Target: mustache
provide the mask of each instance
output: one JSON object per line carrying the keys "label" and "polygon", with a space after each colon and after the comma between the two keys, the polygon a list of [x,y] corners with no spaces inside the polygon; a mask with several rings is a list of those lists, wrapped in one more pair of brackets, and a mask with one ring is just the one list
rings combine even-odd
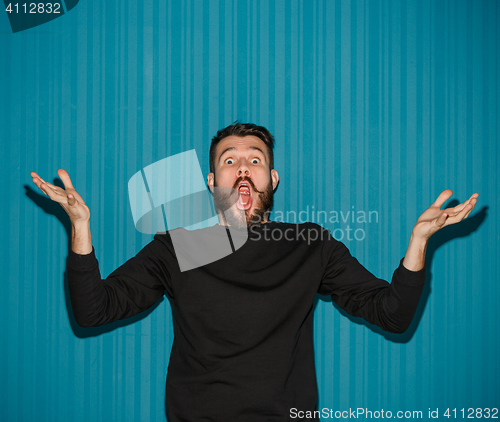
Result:
{"label": "mustache", "polygon": [[232,188],[236,190],[239,184],[243,181],[248,182],[254,191],[258,193],[264,193],[263,191],[259,191],[255,186],[252,180],[246,176],[241,177],[241,175],[235,182],[235,183]]}

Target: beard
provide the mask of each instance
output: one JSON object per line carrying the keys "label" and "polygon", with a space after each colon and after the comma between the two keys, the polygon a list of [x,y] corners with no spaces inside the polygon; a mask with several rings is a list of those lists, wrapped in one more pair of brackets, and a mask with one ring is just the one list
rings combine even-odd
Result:
{"label": "beard", "polygon": [[[263,191],[258,190],[251,179],[247,177],[239,177],[232,188],[226,187],[218,187],[214,176],[214,205],[223,223],[239,229],[243,229],[266,222],[273,206],[273,199],[274,192],[271,178],[269,183]],[[256,206],[248,210],[239,210],[236,206],[239,196],[237,186],[243,181],[248,182],[256,195],[254,201]]]}

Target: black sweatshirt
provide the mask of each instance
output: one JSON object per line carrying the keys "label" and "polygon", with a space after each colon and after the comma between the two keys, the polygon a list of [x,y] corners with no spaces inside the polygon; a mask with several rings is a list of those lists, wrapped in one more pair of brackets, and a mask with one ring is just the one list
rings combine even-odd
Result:
{"label": "black sweatshirt", "polygon": [[[68,261],[69,292],[76,321],[83,327],[100,325],[131,316],[147,309],[160,299],[166,291],[171,303],[174,329],[174,338],[167,375],[166,402],[170,422],[191,421],[235,421],[248,422],[300,420],[291,418],[290,409],[314,411],[317,403],[317,389],[314,362],[313,339],[313,301],[316,294],[329,295],[344,310],[390,332],[403,332],[409,327],[418,304],[425,279],[425,271],[409,271],[401,263],[394,273],[391,284],[372,275],[351,255],[346,247],[331,236],[329,231],[313,223],[295,224],[269,222],[250,229],[248,240],[242,237],[241,247],[223,258],[200,267],[181,272],[175,254],[190,253],[172,242],[175,233],[190,236],[185,229],[155,235],[153,240],[135,256],[102,280],[94,250],[89,255],[78,255],[70,250]],[[206,234],[207,244],[196,240],[201,250],[210,250],[210,240],[227,236],[227,230],[221,225],[191,233]],[[232,249],[238,242],[238,236],[233,235],[230,241]]]}

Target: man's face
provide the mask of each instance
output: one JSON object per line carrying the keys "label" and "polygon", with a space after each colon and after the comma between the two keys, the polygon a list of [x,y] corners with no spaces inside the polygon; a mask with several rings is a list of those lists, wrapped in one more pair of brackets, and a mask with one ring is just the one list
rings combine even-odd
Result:
{"label": "man's face", "polygon": [[214,165],[215,173],[209,173],[207,180],[209,186],[213,192],[215,187],[225,187],[235,189],[237,193],[230,198],[231,189],[227,190],[225,195],[218,189],[215,193],[216,204],[223,205],[217,208],[224,210],[230,207],[231,214],[236,220],[240,220],[245,216],[245,221],[240,221],[238,225],[244,224],[249,227],[251,223],[258,223],[267,221],[267,212],[272,204],[273,191],[276,187],[279,179],[277,171],[269,168],[270,164],[266,144],[256,136],[248,136],[242,137],[230,136],[221,140],[216,148]]}

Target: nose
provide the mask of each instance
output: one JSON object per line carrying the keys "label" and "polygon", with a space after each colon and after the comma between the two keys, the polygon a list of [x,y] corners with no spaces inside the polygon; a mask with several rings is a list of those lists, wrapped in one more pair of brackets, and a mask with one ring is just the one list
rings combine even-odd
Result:
{"label": "nose", "polygon": [[242,160],[237,172],[238,177],[249,176],[250,176],[250,171],[248,166],[245,160]]}

